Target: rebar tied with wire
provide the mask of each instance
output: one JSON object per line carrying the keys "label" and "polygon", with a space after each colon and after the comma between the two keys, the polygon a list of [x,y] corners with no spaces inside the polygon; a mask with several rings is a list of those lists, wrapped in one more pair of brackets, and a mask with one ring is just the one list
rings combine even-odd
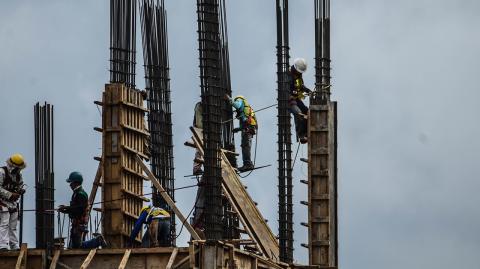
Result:
{"label": "rebar tied with wire", "polygon": [[197,0],[198,32],[199,49],[200,71],[200,80],[202,104],[202,118],[204,143],[205,147],[204,156],[204,162],[205,202],[204,219],[206,239],[219,240],[223,238],[223,218],[221,178],[221,158],[222,136],[222,106],[224,102],[221,89],[220,68],[219,9],[219,0]]}
{"label": "rebar tied with wire", "polygon": [[136,40],[136,0],[110,0],[110,83],[125,83],[128,88],[135,88]]}
{"label": "rebar tied with wire", "polygon": [[315,14],[315,88],[320,90],[311,97],[311,105],[326,104],[330,99],[330,93],[331,95],[330,87],[331,83],[330,82],[331,77],[330,72],[331,69],[330,64],[331,60],[330,59],[330,0],[315,0],[314,4]]}
{"label": "rebar tied with wire", "polygon": [[[36,221],[36,247],[51,250],[54,243],[54,224],[55,218],[53,209],[54,209],[54,129],[53,106],[46,103],[42,106],[38,102],[34,107],[35,149],[35,191],[36,211],[35,215]],[[23,215],[23,207],[20,213]],[[23,226],[23,220],[20,225]]]}
{"label": "rebar tied with wire", "polygon": [[[148,123],[150,134],[149,148],[151,156],[150,161],[152,171],[173,201],[175,196],[174,188],[175,186],[174,175],[172,128],[171,101],[170,92],[169,64],[168,53],[167,18],[164,0],[141,0],[140,7],[143,51],[147,97],[148,113]],[[168,243],[170,245],[175,245],[176,232],[174,212],[160,195],[154,186],[152,186],[153,196],[153,204],[168,210],[171,216],[170,221],[170,237]]]}
{"label": "rebar tied with wire", "polygon": [[293,186],[292,181],[292,174],[291,125],[290,114],[288,109],[289,89],[290,85],[289,66],[289,45],[288,22],[288,0],[276,0],[277,31],[277,80],[278,122],[278,187],[279,195],[278,209],[280,261],[288,263],[293,262],[293,213],[292,190]]}

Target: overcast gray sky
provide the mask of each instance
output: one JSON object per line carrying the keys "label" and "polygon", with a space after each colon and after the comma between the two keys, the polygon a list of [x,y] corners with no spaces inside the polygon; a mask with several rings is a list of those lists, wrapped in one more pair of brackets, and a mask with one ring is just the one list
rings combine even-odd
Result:
{"label": "overcast gray sky", "polygon": [[[340,267],[345,268],[478,268],[480,262],[479,205],[480,128],[478,119],[480,98],[478,82],[480,51],[480,2],[471,0],[448,1],[444,0],[364,1],[332,1],[332,51],[333,99],[339,101],[339,199]],[[23,173],[29,186],[25,208],[34,208],[34,154],[33,105],[38,101],[48,101],[55,106],[55,148],[56,204],[68,203],[71,193],[64,180],[72,170],[82,171],[86,179],[85,185],[88,192],[98,164],[92,157],[100,155],[101,136],[92,129],[101,124],[99,112],[92,101],[100,99],[104,84],[108,82],[109,32],[108,1],[88,0],[15,1],[1,0],[0,5],[0,158],[5,159],[15,151],[24,154],[30,166]],[[276,99],[275,0],[227,0],[228,25],[233,91],[246,96],[255,109],[272,104]],[[191,173],[192,150],[182,145],[189,137],[193,106],[199,95],[196,8],[194,0],[167,0],[172,99],[177,187],[193,183],[182,176]],[[255,172],[245,180],[248,190],[273,229],[277,233],[276,110],[271,109],[258,114],[260,125],[258,140],[257,165],[274,165]],[[305,57],[311,66],[304,77],[308,86],[314,83],[313,59],[314,55],[313,0],[290,0],[290,31],[291,57]],[[306,229],[298,224],[307,220],[306,210],[299,202],[306,199],[306,188],[299,181],[306,178],[307,168],[298,161],[295,167],[295,260],[307,263],[307,251],[299,245],[306,242]],[[181,190],[176,195],[180,208],[187,213],[192,206],[195,190]],[[32,247],[35,241],[34,213],[26,213],[25,238]],[[139,42],[137,87],[144,87],[141,47]],[[188,237],[185,230],[178,243],[184,245]],[[299,151],[306,156],[306,147]]]}

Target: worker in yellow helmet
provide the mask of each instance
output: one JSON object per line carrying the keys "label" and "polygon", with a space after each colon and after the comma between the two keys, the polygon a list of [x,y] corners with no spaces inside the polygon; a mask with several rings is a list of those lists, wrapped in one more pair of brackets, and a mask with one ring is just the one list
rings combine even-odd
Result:
{"label": "worker in yellow helmet", "polygon": [[289,111],[293,114],[295,123],[296,131],[297,136],[301,143],[307,143],[307,123],[308,107],[303,103],[303,99],[311,93],[311,90],[306,87],[303,80],[302,75],[307,69],[307,64],[304,58],[298,58],[294,60],[294,64],[291,66],[289,74],[290,78],[290,88],[289,107]]}
{"label": "worker in yellow helmet", "polygon": [[18,210],[18,200],[25,192],[21,171],[26,167],[26,163],[24,160],[23,156],[17,153],[12,155],[11,157],[6,160],[6,166],[0,168],[0,250],[6,250],[10,249],[12,250],[19,249],[17,234]]}
{"label": "worker in yellow helmet", "polygon": [[241,131],[241,144],[242,152],[243,166],[238,169],[241,173],[242,172],[254,169],[254,165],[251,160],[251,153],[252,139],[254,134],[255,136],[258,125],[254,110],[251,107],[244,96],[239,95],[232,99],[227,95],[225,95],[225,99],[235,108],[236,113],[236,117],[239,121],[240,125],[239,127],[234,129],[233,132]]}

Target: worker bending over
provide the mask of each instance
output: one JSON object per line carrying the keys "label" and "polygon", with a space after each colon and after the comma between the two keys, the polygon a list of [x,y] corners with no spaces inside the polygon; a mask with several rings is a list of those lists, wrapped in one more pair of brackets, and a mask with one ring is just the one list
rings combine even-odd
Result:
{"label": "worker bending over", "polygon": [[306,87],[303,80],[302,75],[307,69],[307,64],[304,58],[298,58],[294,60],[294,64],[291,66],[289,74],[290,78],[290,89],[289,106],[289,110],[294,116],[294,120],[296,129],[296,133],[298,138],[302,144],[307,143],[307,127],[308,107],[303,103],[303,99],[311,93],[311,90]]}
{"label": "worker bending over", "polygon": [[99,246],[106,247],[106,242],[101,234],[94,234],[95,238],[87,241],[84,241],[86,235],[88,231],[87,229],[88,219],[88,196],[82,187],[83,177],[80,172],[74,172],[70,173],[69,178],[65,180],[70,184],[70,186],[73,192],[69,206],[60,205],[58,211],[64,213],[68,214],[71,220],[70,241],[70,245],[69,247],[74,249],[81,248],[87,249],[98,248]]}
{"label": "worker bending over", "polygon": [[241,131],[241,144],[242,152],[243,166],[238,169],[241,173],[242,172],[254,169],[254,166],[251,160],[251,151],[252,139],[255,134],[258,127],[256,117],[254,111],[250,106],[247,101],[244,97],[240,95],[236,96],[233,100],[227,95],[223,96],[235,109],[236,113],[236,117],[239,121],[239,127],[232,129],[234,133]]}
{"label": "worker bending over", "polygon": [[[140,215],[135,224],[130,235],[130,246],[133,246],[133,243],[138,234],[141,230],[144,224],[148,224],[149,245],[146,247],[151,247],[168,246],[168,241],[170,234],[170,214],[165,210],[159,207],[154,207],[149,205],[142,208]],[[144,239],[148,239],[145,236]]]}
{"label": "worker bending over", "polygon": [[17,236],[18,208],[18,201],[21,195],[25,193],[21,170],[25,168],[26,164],[21,154],[13,154],[6,162],[6,166],[0,168],[0,250],[9,250],[7,249],[15,250],[19,249]]}

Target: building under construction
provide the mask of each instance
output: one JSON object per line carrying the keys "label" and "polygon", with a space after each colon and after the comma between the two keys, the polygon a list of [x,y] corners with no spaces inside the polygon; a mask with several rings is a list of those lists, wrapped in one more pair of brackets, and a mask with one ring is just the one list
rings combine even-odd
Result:
{"label": "building under construction", "polygon": [[[0,268],[204,268],[338,268],[337,173],[337,103],[330,100],[331,89],[330,64],[330,0],[314,0],[315,34],[315,88],[310,95],[308,119],[308,158],[303,160],[308,166],[308,178],[300,181],[308,186],[308,201],[301,201],[308,209],[308,222],[301,224],[308,229],[296,232],[308,232],[308,242],[302,244],[309,252],[308,265],[294,264],[293,193],[293,167],[292,144],[298,139],[292,132],[291,114],[289,110],[290,73],[288,0],[276,0],[277,52],[278,200],[278,231],[272,231],[242,182],[241,175],[237,169],[233,122],[235,118],[230,105],[224,99],[225,94],[231,96],[231,87],[226,8],[226,0],[197,0],[196,8],[198,19],[198,43],[202,116],[202,129],[191,127],[191,139],[185,142],[185,146],[193,148],[201,156],[204,172],[200,175],[191,175],[198,180],[195,186],[203,196],[203,203],[199,206],[197,198],[191,212],[181,212],[176,205],[173,146],[173,140],[168,46],[167,17],[164,0],[110,0],[110,79],[96,103],[101,108],[102,126],[91,126],[102,138],[102,154],[94,157],[98,162],[97,173],[90,191],[88,211],[91,231],[100,230],[108,243],[108,247],[97,249],[69,249],[67,238],[55,237],[55,231],[62,230],[60,216],[56,224],[54,213],[54,136],[53,105],[35,105],[36,248],[29,248],[23,243],[20,251],[0,252]],[[149,194],[153,205],[167,210],[171,216],[168,240],[160,247],[143,248],[141,232],[132,243],[128,239],[144,205],[150,201]],[[140,23],[146,89],[137,89],[135,81],[137,23]],[[191,240],[184,246],[178,246],[176,239],[181,228],[189,231]],[[151,193],[144,193],[144,182],[151,184]],[[195,218],[201,219],[202,229],[193,224]],[[96,195],[101,195],[101,202],[95,203]]]}

